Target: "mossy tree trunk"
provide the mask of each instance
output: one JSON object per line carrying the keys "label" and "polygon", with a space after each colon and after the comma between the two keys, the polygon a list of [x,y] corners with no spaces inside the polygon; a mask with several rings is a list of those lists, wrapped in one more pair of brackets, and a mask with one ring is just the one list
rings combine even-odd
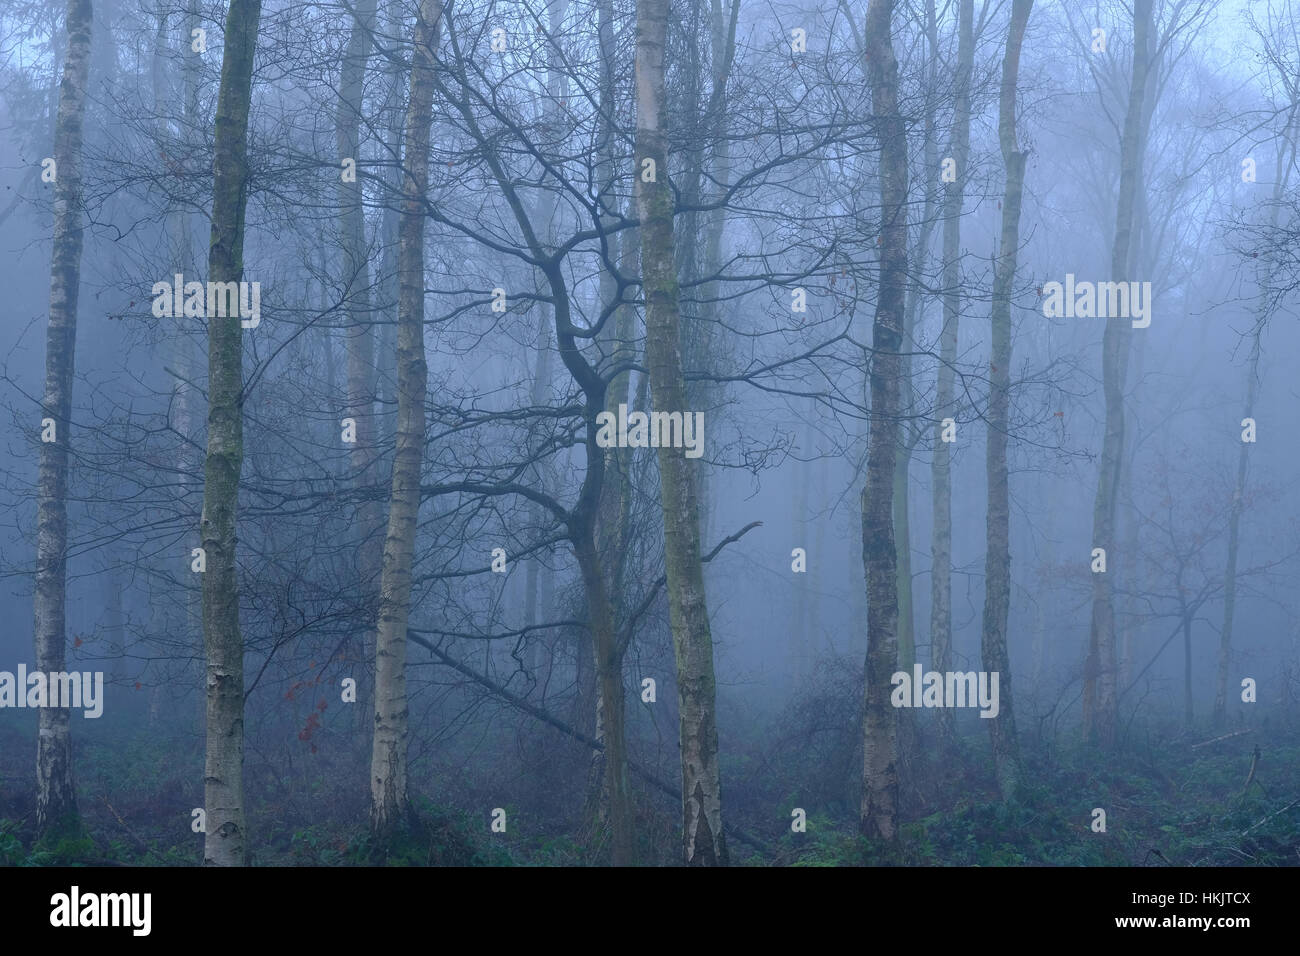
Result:
{"label": "mossy tree trunk", "polygon": [[871,410],[866,481],[861,495],[863,557],[868,607],[868,625],[864,706],[864,755],[860,829],[865,836],[891,841],[898,837],[898,719],[891,702],[891,678],[898,661],[898,594],[897,557],[892,516],[894,470],[898,447],[902,325],[907,274],[907,151],[905,124],[898,107],[898,65],[891,43],[894,0],[871,0],[866,15],[865,41],[868,76],[872,88],[873,122],[880,147],[881,228],[879,289],[873,326],[870,377]]}
{"label": "mossy tree trunk", "polygon": [[[698,485],[684,448],[658,448],[668,597],[677,673],[682,774],[684,860],[689,865],[727,865],[728,856],[721,814],[721,778],[718,757],[713,649],[700,555]],[[638,0],[635,78],[637,117],[635,152],[636,192],[641,229],[641,258],[646,307],[646,351],[653,410],[689,415],[680,346],[679,286],[676,273],[673,223],[674,203],[668,177],[664,57],[669,7],[667,0]]]}

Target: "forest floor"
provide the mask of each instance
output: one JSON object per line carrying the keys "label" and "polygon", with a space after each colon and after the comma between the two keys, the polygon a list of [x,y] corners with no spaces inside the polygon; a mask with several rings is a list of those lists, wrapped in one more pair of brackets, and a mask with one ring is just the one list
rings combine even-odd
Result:
{"label": "forest floor", "polygon": [[[1025,750],[1022,788],[1011,803],[998,800],[989,772],[985,739],[967,736],[955,749],[903,764],[902,804],[908,813],[898,844],[890,848],[857,837],[850,773],[844,775],[844,799],[806,806],[806,830],[794,833],[789,822],[799,786],[771,781],[765,793],[738,793],[731,821],[751,840],[730,839],[733,864],[765,866],[955,865],[962,866],[1133,866],[1300,865],[1300,734],[1270,729],[1191,733],[1154,725],[1137,729],[1121,752],[1107,756],[1075,743]],[[85,739],[76,743],[77,785],[85,832],[46,846],[35,841],[32,785],[34,746],[31,721],[0,713],[0,866],[81,865],[186,866],[200,862],[203,837],[192,829],[192,811],[201,801],[201,748],[142,732],[128,739]],[[254,865],[342,866],[372,864],[365,823],[363,794],[340,798],[355,769],[306,763],[286,770],[280,788],[249,773],[248,829],[256,838],[250,852]],[[478,813],[437,805],[420,795],[420,835],[386,857],[395,865],[595,865],[606,851],[563,822],[512,810],[509,833],[493,834]],[[676,811],[669,800],[644,795],[639,807],[644,863],[672,863]],[[734,765],[732,779],[742,780],[744,767]],[[287,788],[304,799],[285,801]]]}

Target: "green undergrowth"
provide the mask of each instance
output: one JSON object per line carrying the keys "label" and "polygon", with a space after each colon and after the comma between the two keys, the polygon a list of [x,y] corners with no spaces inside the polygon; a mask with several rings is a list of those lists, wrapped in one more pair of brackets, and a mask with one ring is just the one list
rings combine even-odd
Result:
{"label": "green undergrowth", "polygon": [[[761,849],[731,837],[732,864],[746,866],[1183,866],[1300,865],[1300,738],[1244,731],[1212,742],[1213,734],[1150,736],[1112,756],[1081,745],[1025,750],[1022,784],[1013,800],[1001,801],[994,790],[984,739],[970,735],[953,751],[904,762],[900,790],[903,820],[897,841],[866,840],[856,832],[856,768],[821,780],[816,790],[801,764],[766,778],[762,786],[723,791],[728,823],[755,838]],[[354,776],[331,776],[324,766],[304,764],[276,788],[266,783],[248,805],[250,864],[266,866],[589,866],[608,862],[607,836],[576,823],[569,830],[529,808],[506,803],[507,833],[492,832],[486,810],[452,806],[449,798],[415,795],[408,825],[382,842],[369,834],[364,795],[351,785]],[[22,728],[0,722],[0,866],[193,866],[201,863],[203,836],[191,829],[191,809],[201,805],[201,748],[176,739],[87,740],[78,752],[79,822],[37,841],[30,790],[31,746]],[[655,794],[638,793],[638,861],[644,865],[673,865],[678,861],[678,805]],[[790,832],[791,807],[805,809],[806,832]],[[1093,829],[1096,809],[1105,810],[1105,833]],[[732,764],[730,781],[744,779],[744,767]]]}
{"label": "green undergrowth", "polygon": [[[894,844],[859,837],[856,820],[832,819],[810,813],[806,834],[786,834],[781,841],[782,862],[795,866],[895,865],[918,866],[1300,866],[1300,747],[1293,742],[1269,748],[1247,790],[1253,751],[1249,744],[1228,742],[1203,749],[1171,745],[1157,756],[1130,753],[1107,757],[1083,747],[1049,761],[1027,757],[1023,782],[1013,800],[1002,802],[987,787],[955,794],[952,806],[904,823]],[[1098,809],[1105,811],[1105,832],[1093,828]]]}

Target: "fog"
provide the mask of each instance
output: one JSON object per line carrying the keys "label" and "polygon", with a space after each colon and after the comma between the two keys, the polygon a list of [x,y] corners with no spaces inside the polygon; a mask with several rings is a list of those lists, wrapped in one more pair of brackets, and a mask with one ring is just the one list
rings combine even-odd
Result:
{"label": "fog", "polygon": [[[413,2],[230,4],[167,0],[94,2],[79,149],[57,138],[73,4],[0,0],[0,430],[0,862],[549,864],[1140,864],[1152,848],[1185,865],[1293,862],[1300,821],[1284,812],[1243,840],[1232,835],[1284,806],[1300,779],[1300,387],[1289,369],[1300,350],[1300,10],[1282,1],[1153,0],[1148,31],[1121,2],[872,1],[898,72],[891,80],[866,3],[666,3],[662,112],[651,116],[654,1],[618,0],[424,3],[436,35],[424,68]],[[27,703],[18,668],[103,674],[102,714],[73,705],[68,732]],[[75,363],[52,362],[59,272],[59,196],[84,230],[74,287]],[[242,140],[229,30],[256,25],[244,167],[221,148]],[[66,499],[67,542],[38,570],[39,503]],[[46,737],[75,781],[64,820],[46,819],[60,771],[34,771]],[[226,554],[217,494],[231,447],[239,456],[233,552]],[[234,440],[209,374],[235,341]],[[212,676],[223,639],[242,663],[237,685]],[[237,812],[215,811],[214,776],[243,788]],[[1015,15],[1030,6],[1014,73],[1006,68]],[[430,97],[428,157],[420,161],[420,90]],[[217,818],[239,830],[238,849],[214,847]],[[221,271],[218,237],[236,236],[235,272]],[[42,573],[66,621],[33,601]],[[72,381],[68,416],[50,400],[59,374]],[[1012,816],[972,830],[972,815],[1000,805]],[[218,317],[216,281],[244,283]],[[669,202],[669,245],[648,215]],[[962,71],[961,17],[969,6],[969,70]],[[237,600],[238,630],[222,624],[222,600]],[[411,851],[401,827],[438,835]],[[1189,829],[1194,814],[1232,820]],[[226,206],[213,171],[235,185]],[[680,430],[650,412],[681,411]]]}

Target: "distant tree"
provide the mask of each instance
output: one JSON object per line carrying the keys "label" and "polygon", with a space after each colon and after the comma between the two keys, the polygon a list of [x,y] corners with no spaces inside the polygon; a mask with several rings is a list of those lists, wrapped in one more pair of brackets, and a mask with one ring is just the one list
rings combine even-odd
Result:
{"label": "distant tree", "polygon": [[[1124,442],[1124,387],[1131,327],[1129,317],[1113,316],[1107,318],[1102,347],[1103,380],[1106,411],[1105,428],[1094,511],[1091,547],[1104,549],[1109,562],[1116,558],[1115,518]],[[1120,185],[1110,271],[1112,282],[1128,282],[1131,271],[1131,245],[1144,139],[1143,121],[1149,62],[1148,36],[1152,22],[1152,0],[1134,0],[1132,75],[1120,152]],[[1084,679],[1083,712],[1085,734],[1105,747],[1115,746],[1118,716],[1116,633],[1112,578],[1109,573],[1093,574],[1092,616]]]}
{"label": "distant tree", "polygon": [[[1295,38],[1296,20],[1293,10],[1289,23],[1283,20],[1262,25],[1252,19],[1251,27],[1266,52],[1264,59],[1267,70],[1279,79],[1277,87],[1285,91],[1284,118],[1275,151],[1275,177],[1261,234],[1276,240],[1285,196],[1296,161],[1298,138],[1297,121],[1300,116],[1300,45],[1292,45],[1286,38]],[[1239,443],[1236,478],[1229,515],[1226,567],[1224,578],[1224,611],[1217,665],[1213,720],[1217,728],[1225,724],[1237,591],[1241,517],[1247,493],[1248,460],[1252,444],[1243,440]],[[1266,240],[1255,253],[1258,294],[1253,325],[1247,336],[1249,342],[1243,420],[1253,421],[1260,382],[1260,364],[1263,332],[1277,304],[1272,291],[1285,243]]]}
{"label": "distant tree", "polygon": [[[372,303],[372,278],[367,247],[363,198],[365,180],[354,168],[361,157],[360,126],[363,115],[364,82],[375,30],[376,0],[361,0],[353,10],[354,18],[340,72],[336,125],[336,139],[340,164],[352,162],[351,175],[339,174],[339,233],[341,280],[345,289],[347,385],[346,417],[352,419],[355,431],[351,447],[350,468],[354,482],[360,487],[377,479],[380,420],[374,411],[378,384],[375,357],[376,326]],[[357,564],[367,608],[377,608],[384,539],[382,502],[370,497],[360,503],[354,536],[358,550]],[[368,658],[374,655],[375,628],[368,623],[361,641],[361,652]]]}
{"label": "distant tree", "polygon": [[[943,316],[940,336],[935,405],[937,418],[932,460],[932,475],[931,656],[933,668],[941,673],[952,670],[952,604],[951,581],[952,517],[951,442],[943,440],[946,429],[943,419],[955,416],[955,374],[962,295],[960,287],[960,250],[961,220],[969,169],[971,112],[971,83],[974,55],[974,0],[961,0],[958,16],[958,44],[955,83],[955,101],[950,143],[946,155],[954,161],[954,180],[944,185],[942,255]],[[955,714],[951,708],[940,708],[938,714],[941,730],[948,739],[955,737]]]}

